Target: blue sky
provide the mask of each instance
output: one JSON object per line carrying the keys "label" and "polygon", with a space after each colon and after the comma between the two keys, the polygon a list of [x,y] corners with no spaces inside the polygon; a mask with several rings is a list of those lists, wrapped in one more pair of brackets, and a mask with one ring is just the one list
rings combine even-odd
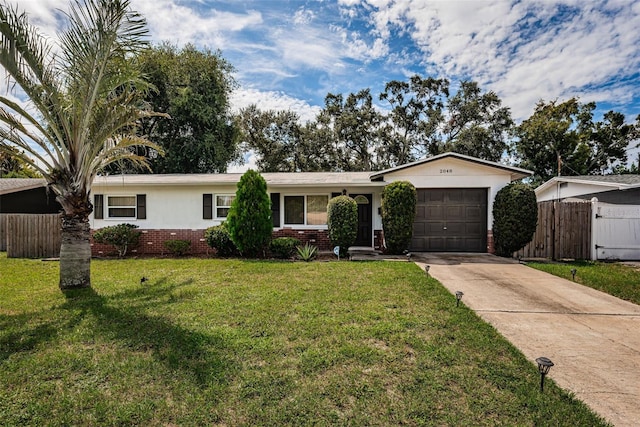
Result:
{"label": "blue sky", "polygon": [[[302,1],[266,0],[245,1],[177,0],[131,0],[132,6],[147,18],[153,42],[168,41],[180,45],[188,43],[219,50],[236,69],[235,76],[240,86],[232,96],[234,109],[254,103],[264,109],[293,109],[304,118],[312,118],[324,102],[326,93],[350,93],[368,87],[376,97],[390,80],[403,80],[414,74],[447,78],[454,84],[465,79],[476,80],[483,89],[496,91],[518,122],[531,115],[538,100],[565,100],[577,95],[582,102],[597,101],[600,113],[612,109],[623,112],[632,122],[640,111],[640,1],[550,0],[475,0],[457,1],[435,0],[346,0]],[[57,24],[55,9],[67,10],[68,0],[20,0],[18,4],[30,13],[34,23],[53,36]]]}

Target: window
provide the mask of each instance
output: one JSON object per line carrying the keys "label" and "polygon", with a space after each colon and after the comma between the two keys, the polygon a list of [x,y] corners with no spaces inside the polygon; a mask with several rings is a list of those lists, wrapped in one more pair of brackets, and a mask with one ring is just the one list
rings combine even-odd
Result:
{"label": "window", "polygon": [[216,195],[215,203],[216,207],[216,218],[226,218],[232,203],[236,196],[232,194],[230,195]]}
{"label": "window", "polygon": [[326,195],[311,195],[307,196],[284,196],[284,223],[287,225],[327,225],[327,207],[329,197]]}
{"label": "window", "polygon": [[136,196],[108,196],[107,200],[108,218],[136,218]]}
{"label": "window", "polygon": [[327,224],[327,214],[328,196],[317,195],[315,196],[307,196],[307,225],[323,225]]}

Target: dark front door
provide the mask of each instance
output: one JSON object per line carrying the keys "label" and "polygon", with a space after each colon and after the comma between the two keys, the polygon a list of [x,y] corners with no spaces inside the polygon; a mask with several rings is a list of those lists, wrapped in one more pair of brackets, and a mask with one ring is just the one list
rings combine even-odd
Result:
{"label": "dark front door", "polygon": [[417,194],[416,217],[414,223],[411,250],[418,251],[451,252],[486,252],[487,218],[487,190],[480,188],[451,188],[447,189],[418,189]]}
{"label": "dark front door", "polygon": [[356,201],[358,208],[358,224],[356,241],[354,245],[357,246],[361,246],[372,247],[372,194],[350,194],[350,197]]}

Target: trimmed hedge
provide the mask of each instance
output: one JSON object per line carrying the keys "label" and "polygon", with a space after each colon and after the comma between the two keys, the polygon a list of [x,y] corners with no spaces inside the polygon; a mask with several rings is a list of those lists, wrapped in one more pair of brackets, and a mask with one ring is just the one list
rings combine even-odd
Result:
{"label": "trimmed hedge", "polygon": [[493,232],[496,254],[505,257],[512,257],[514,252],[520,249],[530,242],[536,229],[538,212],[535,191],[529,186],[522,183],[511,183],[499,190],[496,195],[493,207]]}
{"label": "trimmed hedge", "polygon": [[357,236],[358,217],[356,201],[350,197],[343,195],[332,198],[328,204],[328,228],[329,236],[332,246],[340,246],[340,255],[345,256],[349,247],[355,243]]}
{"label": "trimmed hedge", "polygon": [[392,254],[399,254],[408,249],[410,244],[413,232],[413,224],[415,217],[416,201],[417,193],[415,188],[409,181],[396,181],[388,185],[383,189],[382,198],[382,219],[384,235],[387,251]]}
{"label": "trimmed hedge", "polygon": [[296,247],[301,244],[300,240],[292,237],[278,237],[280,238],[273,239],[270,243],[270,251],[275,257],[283,259],[288,259],[293,257],[296,251]]}
{"label": "trimmed hedge", "polygon": [[93,237],[94,241],[103,244],[109,244],[115,246],[116,249],[120,258],[125,256],[129,248],[135,248],[139,243],[141,232],[137,231],[138,226],[133,224],[123,223],[116,225],[110,226],[99,229],[94,232]]}
{"label": "trimmed hedge", "polygon": [[233,256],[238,254],[238,250],[232,240],[225,221],[222,224],[208,228],[205,233],[205,238],[208,246],[215,249],[218,256]]}
{"label": "trimmed hedge", "polygon": [[249,169],[241,178],[238,184],[235,198],[230,208],[226,221],[231,238],[240,252],[243,256],[254,257],[264,251],[271,240],[273,227],[271,216],[271,202],[268,194],[266,181],[258,172]]}

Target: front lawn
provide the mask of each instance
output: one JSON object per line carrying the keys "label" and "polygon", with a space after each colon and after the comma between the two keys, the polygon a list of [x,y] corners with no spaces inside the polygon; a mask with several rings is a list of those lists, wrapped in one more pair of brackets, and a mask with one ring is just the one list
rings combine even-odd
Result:
{"label": "front lawn", "polygon": [[573,280],[571,270],[576,269],[575,282],[582,284],[636,304],[640,304],[640,269],[617,263],[612,263],[585,261],[574,261],[576,262],[558,263],[528,263],[529,266],[569,280]]}
{"label": "front lawn", "polygon": [[536,367],[468,309],[455,306],[455,298],[411,262],[282,262],[194,259],[93,260],[93,290],[71,292],[65,297],[57,288],[57,262],[7,259],[2,253],[0,265],[0,425],[364,425],[604,425],[601,419],[549,381],[541,395]]}

